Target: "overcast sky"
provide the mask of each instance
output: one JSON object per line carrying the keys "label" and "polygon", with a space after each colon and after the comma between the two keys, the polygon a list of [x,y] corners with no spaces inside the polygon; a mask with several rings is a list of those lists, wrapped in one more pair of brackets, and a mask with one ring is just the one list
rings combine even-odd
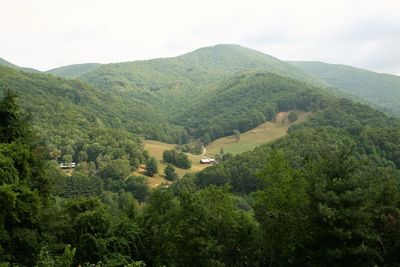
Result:
{"label": "overcast sky", "polygon": [[314,60],[351,65],[382,72],[400,74],[400,0],[382,0],[376,1],[360,0],[234,0],[41,0],[0,0],[0,57],[18,65],[44,70],[74,63],[95,62],[106,63],[174,56],[202,47],[223,43],[235,43],[252,48],[285,60]]}

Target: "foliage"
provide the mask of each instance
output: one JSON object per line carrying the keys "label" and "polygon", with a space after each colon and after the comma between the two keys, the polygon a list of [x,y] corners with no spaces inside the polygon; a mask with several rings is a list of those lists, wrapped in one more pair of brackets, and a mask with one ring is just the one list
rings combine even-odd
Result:
{"label": "foliage", "polygon": [[146,182],[146,178],[142,176],[132,176],[127,179],[125,189],[127,192],[131,192],[134,197],[140,202],[144,202],[147,197],[150,193],[149,191],[150,191],[148,186]]}
{"label": "foliage", "polygon": [[212,140],[225,136],[231,135],[234,130],[244,132],[253,128],[264,122],[273,120],[278,112],[291,110],[295,109],[305,111],[316,111],[326,107],[329,98],[324,96],[324,91],[315,88],[307,84],[298,81],[268,73],[253,73],[239,75],[227,80],[207,95],[203,97],[199,96],[190,107],[178,113],[173,120],[175,123],[185,127],[191,135],[201,139],[204,144],[208,144]]}
{"label": "foliage", "polygon": [[[218,48],[207,49],[173,60],[102,66],[86,74],[91,75],[110,68],[127,79],[114,83],[118,77],[99,77],[99,83],[104,78],[111,84],[101,84],[102,91],[77,81],[67,80],[0,67],[1,83],[23,94],[20,100],[7,92],[0,102],[0,266],[11,266],[180,266],[395,266],[399,264],[400,210],[400,132],[400,122],[366,106],[328,96],[321,90],[297,81],[272,74],[247,73],[209,87],[196,97],[196,88],[207,87],[204,78],[210,76],[210,84],[243,69],[249,61],[229,57]],[[150,175],[157,173],[157,161],[144,151],[139,134],[187,143],[191,136],[208,142],[220,134],[230,134],[242,124],[247,127],[274,117],[276,112],[294,109],[314,112],[305,122],[292,126],[285,137],[240,155],[222,154],[223,161],[196,174],[190,173],[168,186],[162,186],[149,190],[145,176],[130,176],[144,162]],[[143,77],[130,75],[130,67],[139,65],[152,66],[152,72],[143,70]],[[63,172],[57,165],[62,159],[79,163],[76,169]],[[166,158],[178,161],[184,153],[171,150],[165,152]],[[32,108],[34,130],[29,127],[29,116],[18,108],[21,103],[25,110]],[[182,84],[169,72],[180,76],[181,71],[194,73],[183,77]],[[177,103],[190,96],[194,102],[176,108]],[[260,56],[237,47],[230,47],[243,52],[250,58]],[[110,89],[133,89],[128,92],[105,92]],[[172,110],[185,110],[182,117],[174,115]],[[191,71],[186,62],[197,62]],[[151,77],[150,73],[161,73],[159,79]],[[182,90],[182,98],[170,100]],[[170,121],[182,124],[185,128],[174,126]],[[213,60],[210,54],[219,56]],[[224,70],[221,65],[231,66]]]}
{"label": "foliage", "polygon": [[372,103],[391,114],[396,115],[400,115],[400,95],[399,91],[400,85],[400,78],[394,75],[384,74],[361,69],[343,65],[336,65],[319,62],[289,62],[306,73],[319,79],[325,82],[329,85],[347,93],[361,97],[365,101]]}
{"label": "foliage", "polygon": [[177,179],[178,178],[178,174],[177,174],[175,169],[172,165],[168,164],[166,168],[164,170],[165,178],[170,181],[173,181]]}
{"label": "foliage", "polygon": [[26,123],[15,101],[15,96],[7,91],[0,101],[1,132],[0,137],[0,221],[0,262],[9,262],[24,265],[34,265],[33,257],[26,257],[26,255],[35,255],[37,251],[39,243],[43,240],[43,236],[39,229],[40,222],[39,216],[43,208],[47,206],[48,202],[50,183],[44,169],[43,151],[39,145],[33,143],[30,128]]}
{"label": "foliage", "polygon": [[149,176],[153,176],[158,173],[158,165],[157,161],[154,157],[150,157],[146,162],[146,174]]}
{"label": "foliage", "polygon": [[298,118],[297,114],[294,112],[290,112],[288,116],[288,121],[291,123],[295,122]]}
{"label": "foliage", "polygon": [[307,184],[304,178],[291,168],[281,153],[272,152],[270,156],[267,164],[258,174],[265,184],[265,188],[256,194],[255,213],[256,218],[261,224],[263,232],[265,249],[268,256],[269,265],[288,265],[299,261],[298,257],[303,253],[302,249],[310,234],[308,218],[308,210],[309,198],[307,195]]}
{"label": "foliage", "polygon": [[224,266],[222,265],[237,266],[244,264],[256,264],[258,237],[258,228],[252,217],[236,207],[234,198],[225,191],[214,187],[211,187],[193,194],[183,192],[176,198],[170,193],[164,189],[160,189],[154,192],[144,212],[144,230],[146,234],[145,246],[151,247],[145,261],[152,265],[169,265],[174,264],[178,266],[209,265]]}
{"label": "foliage", "polygon": [[163,161],[174,165],[177,167],[185,169],[190,169],[192,165],[190,164],[192,164],[189,158],[186,154],[182,152],[178,152],[177,150],[173,149],[169,150],[165,150],[163,153]]}

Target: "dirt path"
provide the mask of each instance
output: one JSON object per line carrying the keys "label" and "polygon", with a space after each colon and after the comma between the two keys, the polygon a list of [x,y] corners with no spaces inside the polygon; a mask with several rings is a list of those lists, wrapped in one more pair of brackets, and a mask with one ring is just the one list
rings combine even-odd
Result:
{"label": "dirt path", "polygon": [[202,147],[202,152],[201,156],[205,156],[205,155],[207,151],[205,147],[204,146],[203,144]]}

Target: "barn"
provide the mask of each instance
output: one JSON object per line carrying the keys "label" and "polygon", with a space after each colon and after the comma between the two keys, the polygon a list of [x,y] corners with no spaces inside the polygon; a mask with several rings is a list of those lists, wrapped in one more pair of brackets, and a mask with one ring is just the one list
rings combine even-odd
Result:
{"label": "barn", "polygon": [[202,159],[200,160],[200,164],[212,164],[216,163],[216,160],[215,159],[207,158],[206,159]]}

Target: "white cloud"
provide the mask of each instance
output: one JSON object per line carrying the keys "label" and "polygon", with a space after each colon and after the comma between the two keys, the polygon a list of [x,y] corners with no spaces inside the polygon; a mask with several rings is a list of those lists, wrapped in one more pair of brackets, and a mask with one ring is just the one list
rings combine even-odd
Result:
{"label": "white cloud", "polygon": [[396,59],[400,58],[399,41],[395,38],[400,36],[400,17],[397,13],[400,8],[400,2],[387,0],[376,1],[360,0],[349,1],[345,0],[333,1],[311,0],[306,1],[290,0],[277,1],[257,0],[151,0],[144,1],[130,0],[39,0],[32,1],[19,0],[0,0],[1,13],[0,20],[0,56],[18,65],[47,69],[68,64],[87,62],[115,62],[177,55],[200,47],[221,43],[236,43],[262,51],[282,59],[299,60],[318,60],[359,66],[375,70],[400,73],[400,65]]}

